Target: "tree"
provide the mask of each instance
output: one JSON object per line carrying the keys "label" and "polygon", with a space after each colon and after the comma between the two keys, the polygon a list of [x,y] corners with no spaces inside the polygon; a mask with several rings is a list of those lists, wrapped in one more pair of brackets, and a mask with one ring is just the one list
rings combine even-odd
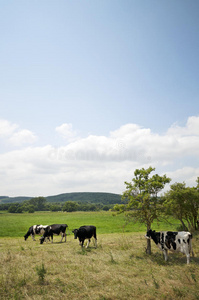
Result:
{"label": "tree", "polygon": [[198,189],[199,177],[197,180],[197,186],[192,188],[188,187],[186,187],[185,183],[176,183],[172,185],[171,184],[170,190],[166,193],[165,194],[165,200],[164,204],[166,208],[168,214],[172,215],[172,216],[180,221],[183,227],[183,230],[190,230],[197,229],[197,225],[199,206],[199,187]]}
{"label": "tree", "polygon": [[[165,184],[172,180],[165,175],[161,176],[157,174],[150,177],[151,172],[156,170],[150,166],[148,169],[136,169],[134,173],[135,178],[132,179],[132,183],[125,182],[126,190],[123,194],[122,198],[125,204],[119,205],[115,205],[114,208],[116,210],[120,213],[124,212],[125,214],[136,222],[145,223],[147,231],[150,229],[152,224],[155,219],[158,221],[163,209],[162,207],[163,199],[160,197],[158,197],[158,193],[164,188]],[[151,254],[151,243],[149,239],[147,239],[147,246],[146,253]]]}
{"label": "tree", "polygon": [[75,202],[71,201],[67,201],[67,203],[66,201],[63,207],[63,211],[71,212],[79,210],[78,209],[78,204]]}
{"label": "tree", "polygon": [[17,213],[17,211],[19,208],[19,204],[17,203],[15,204],[11,204],[8,210],[9,213]]}
{"label": "tree", "polygon": [[61,211],[62,210],[60,205],[55,204],[51,204],[53,205],[50,205],[50,211],[54,212],[59,211]]}
{"label": "tree", "polygon": [[30,205],[26,208],[28,208],[28,213],[34,213],[35,212],[34,205]]}
{"label": "tree", "polygon": [[30,201],[29,199],[29,204],[34,205],[36,211],[43,211],[45,210],[46,200],[47,202],[46,198],[39,196],[41,197],[36,197],[31,199]]}

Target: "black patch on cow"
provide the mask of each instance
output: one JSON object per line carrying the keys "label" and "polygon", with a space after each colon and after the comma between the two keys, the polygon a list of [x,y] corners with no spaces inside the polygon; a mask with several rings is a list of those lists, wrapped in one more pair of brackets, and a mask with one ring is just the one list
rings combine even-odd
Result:
{"label": "black patch on cow", "polygon": [[186,245],[186,242],[183,238],[183,241]]}
{"label": "black patch on cow", "polygon": [[169,238],[170,239],[175,240],[178,233],[179,232],[176,232],[168,231],[167,234]]}
{"label": "black patch on cow", "polygon": [[160,232],[155,232],[155,230],[150,230],[152,229],[148,230],[146,236],[149,238],[153,238],[151,239],[155,242],[156,246],[159,242],[160,244]]}
{"label": "black patch on cow", "polygon": [[172,244],[173,249],[176,250],[176,242],[173,241]]}
{"label": "black patch on cow", "polygon": [[182,242],[180,241],[182,240],[178,239],[179,244]]}
{"label": "black patch on cow", "polygon": [[188,237],[187,241],[188,245],[190,243],[190,239]]}
{"label": "black patch on cow", "polygon": [[40,233],[40,229],[39,226],[41,225],[36,225],[35,232],[35,234],[39,234]]}
{"label": "black patch on cow", "polygon": [[172,248],[171,247],[171,238],[167,235],[166,234],[165,240],[165,244],[168,249]]}
{"label": "black patch on cow", "polygon": [[[162,250],[164,249],[164,233],[162,231],[161,238],[161,242],[160,242]],[[166,244],[166,243],[165,242],[165,244]]]}
{"label": "black patch on cow", "polygon": [[176,237],[178,233],[179,232],[176,232],[168,231],[165,238],[165,244],[168,249],[171,249],[172,246],[175,251],[176,249]]}

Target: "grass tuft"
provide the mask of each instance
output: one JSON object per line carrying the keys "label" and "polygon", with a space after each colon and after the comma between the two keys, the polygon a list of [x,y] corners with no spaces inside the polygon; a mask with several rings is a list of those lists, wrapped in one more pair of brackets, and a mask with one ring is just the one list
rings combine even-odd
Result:
{"label": "grass tuft", "polygon": [[45,276],[47,272],[47,271],[43,263],[42,264],[41,266],[36,266],[36,272],[39,278],[39,283],[42,284],[44,283]]}

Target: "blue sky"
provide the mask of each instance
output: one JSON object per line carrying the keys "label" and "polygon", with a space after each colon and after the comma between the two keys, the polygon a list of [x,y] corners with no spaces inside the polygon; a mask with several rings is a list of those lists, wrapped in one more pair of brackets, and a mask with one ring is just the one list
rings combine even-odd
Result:
{"label": "blue sky", "polygon": [[97,191],[121,193],[125,188],[124,181],[132,180],[135,169],[153,165],[158,173],[168,175],[173,179],[172,183],[185,181],[189,185],[194,185],[199,172],[199,156],[197,151],[199,144],[199,37],[199,4],[197,0],[152,1],[103,0],[95,1],[19,1],[0,1],[0,34],[1,38],[0,57],[0,145],[1,179],[0,194],[9,196],[26,195],[34,196],[81,191]]}

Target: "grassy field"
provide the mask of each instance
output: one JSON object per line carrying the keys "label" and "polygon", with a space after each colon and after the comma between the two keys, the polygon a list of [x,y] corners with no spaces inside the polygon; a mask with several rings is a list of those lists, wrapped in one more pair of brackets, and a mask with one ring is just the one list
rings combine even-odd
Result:
{"label": "grassy field", "polygon": [[[32,214],[27,213],[19,214],[0,213],[0,237],[23,237],[27,231],[29,227],[35,224],[51,225],[52,224],[68,224],[68,234],[72,233],[72,230],[80,226],[85,225],[95,225],[99,234],[109,233],[113,233],[136,232],[145,231],[145,225],[132,223],[126,224],[123,213],[114,217],[111,212],[100,211],[98,212],[75,212],[71,213],[61,212],[36,212]],[[169,230],[176,230],[180,224],[178,221],[171,219],[170,222],[172,224],[165,223],[161,223],[159,228],[162,230],[167,230],[169,225]],[[156,229],[159,227],[154,222],[154,228]]]}
{"label": "grassy field", "polygon": [[[127,299],[199,299],[199,236],[194,233],[193,246],[195,257],[191,259],[190,265],[186,265],[186,257],[179,253],[169,253],[169,261],[165,263],[161,253],[153,242],[152,247],[153,254],[149,256],[145,254],[146,241],[144,237],[145,227],[129,223],[125,228],[123,216],[112,217],[109,212],[97,212],[95,213],[74,213],[70,214],[60,213],[43,213],[16,215],[0,214],[0,290],[0,299],[78,299],[106,300]],[[38,223],[48,224],[57,223],[65,223],[69,224],[69,229],[66,243],[59,243],[61,237],[55,237],[53,244],[49,243],[39,244],[39,236],[34,243],[30,237],[25,243],[23,237],[29,226]],[[97,226],[98,248],[94,248],[92,242],[88,249],[82,249],[71,233],[72,229],[84,224],[92,224]],[[174,230],[178,223],[171,225],[161,223],[159,229],[169,229]]]}

